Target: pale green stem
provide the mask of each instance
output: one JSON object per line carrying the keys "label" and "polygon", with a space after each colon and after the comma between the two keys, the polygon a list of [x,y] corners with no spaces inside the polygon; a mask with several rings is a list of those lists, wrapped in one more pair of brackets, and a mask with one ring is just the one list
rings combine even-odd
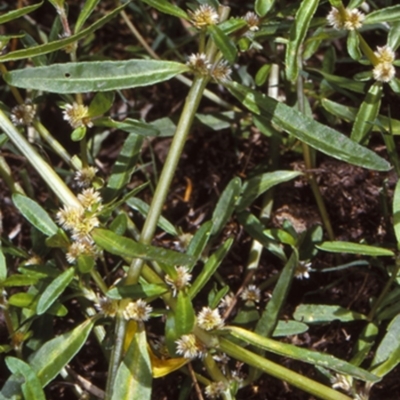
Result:
{"label": "pale green stem", "polygon": [[[143,228],[140,237],[140,243],[149,244],[152,240],[157,227],[157,224],[160,216],[176,169],[191,126],[205,87],[208,81],[208,77],[199,77],[194,80],[193,85],[189,93],[182,112],[181,117],[179,122],[163,169]],[[141,258],[133,260],[127,275],[126,283],[127,285],[136,283],[138,281],[144,262]]]}
{"label": "pale green stem", "polygon": [[[335,240],[335,236],[333,230],[327,210],[314,174],[310,171],[314,168],[314,164],[311,156],[311,152],[310,148],[307,144],[303,142],[302,145],[303,150],[303,154],[306,170],[309,170],[306,174],[315,199],[319,210],[320,215],[330,240],[333,241]],[[303,79],[299,73],[297,80],[297,93],[298,105],[299,111],[303,114],[305,114],[304,94]],[[299,51],[300,65],[302,65],[301,53]]]}
{"label": "pale green stem", "polygon": [[22,187],[21,187],[19,183],[15,182],[12,176],[11,170],[6,161],[4,157],[0,156],[0,176],[6,184],[12,194],[17,193],[24,195],[25,195],[25,193]]}
{"label": "pale green stem", "polygon": [[304,376],[299,374],[254,353],[238,345],[233,343],[226,339],[221,337],[219,342],[221,351],[225,352],[228,355],[253,367],[258,368],[267,374],[286,382],[304,391],[321,399],[328,400],[351,400],[351,398],[341,393]]}
{"label": "pale green stem", "polygon": [[366,57],[371,61],[372,65],[376,66],[379,62],[379,58],[375,55],[373,50],[372,50],[368,44],[362,36],[357,30],[356,32],[359,39],[360,47]]}
{"label": "pale green stem", "polygon": [[73,207],[81,207],[80,203],[76,197],[51,167],[50,165],[45,162],[33,148],[25,138],[14,126],[4,112],[0,109],[0,126],[15,146],[33,166],[43,179],[46,182],[63,204]]}

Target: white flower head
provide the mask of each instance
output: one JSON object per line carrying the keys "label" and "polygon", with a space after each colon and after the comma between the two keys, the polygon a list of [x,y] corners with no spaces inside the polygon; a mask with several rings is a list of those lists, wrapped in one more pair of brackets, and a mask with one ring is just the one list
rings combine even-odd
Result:
{"label": "white flower head", "polygon": [[188,335],[183,335],[175,342],[177,345],[177,351],[176,349],[177,354],[182,355],[184,358],[193,359],[197,357],[202,357],[205,355],[204,346],[198,340],[194,334],[186,334]]}
{"label": "white flower head", "polygon": [[248,29],[253,32],[258,31],[259,29],[260,20],[258,16],[253,12],[249,11],[250,12],[247,12],[243,19],[245,20],[248,26]]}
{"label": "white flower head", "polygon": [[192,54],[189,58],[187,64],[192,70],[193,72],[198,74],[202,76],[206,76],[210,73],[211,65],[205,53],[198,53],[196,54]]}
{"label": "white flower head", "polygon": [[350,30],[360,29],[365,18],[365,15],[357,9],[343,9],[342,11],[338,9],[333,7],[329,13],[327,17],[328,24],[339,30],[343,29]]}
{"label": "white flower head", "polygon": [[231,78],[232,70],[229,65],[229,63],[225,60],[220,60],[216,65],[212,67],[211,72],[211,76],[215,81],[220,82],[222,83],[230,80]]}
{"label": "white flower head", "polygon": [[220,308],[223,310],[225,310],[229,308],[232,304],[233,300],[234,302],[235,297],[232,293],[228,294],[223,298],[218,306]]}
{"label": "white flower head", "polygon": [[119,307],[118,306],[118,301],[105,297],[100,297],[97,304],[95,304],[95,308],[100,312],[106,316],[110,317],[114,317],[118,311]]}
{"label": "white flower head", "polygon": [[352,384],[353,384],[351,376],[347,376],[339,374],[335,374],[332,378],[331,380],[332,388],[337,389],[341,389],[349,393],[352,389]]}
{"label": "white flower head", "polygon": [[96,211],[100,211],[102,208],[102,199],[100,193],[93,188],[87,188],[89,189],[84,189],[77,197],[80,202],[84,208],[85,209],[91,212]]}
{"label": "white flower head", "polygon": [[144,301],[145,300],[139,299],[137,301],[129,303],[123,312],[124,318],[127,320],[143,321],[147,321],[149,318],[153,308]]}
{"label": "white flower head", "polygon": [[246,287],[241,294],[241,298],[247,303],[258,303],[260,300],[261,294],[260,290],[256,285],[252,284]]}
{"label": "white flower head", "polygon": [[395,76],[396,70],[395,72],[395,67],[390,63],[378,63],[374,68],[372,72],[373,74],[374,79],[381,82],[390,82]]}
{"label": "white flower head", "polygon": [[175,267],[176,274],[176,278],[173,278],[168,275],[165,276],[165,280],[168,285],[173,289],[173,296],[175,297],[177,294],[177,292],[184,289],[190,285],[190,281],[192,277],[187,267],[179,266],[181,267]]}
{"label": "white flower head", "polygon": [[226,385],[222,382],[212,382],[211,384],[205,387],[205,394],[207,398],[211,399],[215,399],[219,398],[226,389]]}
{"label": "white flower head", "polygon": [[36,106],[30,102],[28,100],[26,103],[18,105],[12,108],[11,113],[11,119],[13,123],[17,126],[27,126],[31,125],[35,117],[36,113]]}
{"label": "white flower head", "polygon": [[89,111],[88,107],[74,102],[73,104],[66,104],[63,113],[64,117],[63,118],[70,124],[72,128],[76,129],[76,128],[85,126],[90,128],[94,125],[90,118],[88,112]]}
{"label": "white flower head", "polygon": [[310,276],[309,271],[310,273],[311,267],[311,263],[307,263],[303,261],[300,261],[295,271],[295,272],[294,276],[299,279],[302,280],[303,278],[308,279]]}
{"label": "white flower head", "polygon": [[89,240],[82,239],[74,242],[70,245],[66,254],[66,258],[69,264],[73,264],[77,261],[78,257],[83,255],[86,256],[90,256],[96,259],[102,253],[97,246]]}
{"label": "white flower head", "polygon": [[223,325],[223,320],[220,315],[218,309],[214,309],[214,310],[209,307],[203,307],[202,309],[197,316],[197,323],[199,327],[207,331],[208,331],[221,328]]}
{"label": "white flower head", "polygon": [[73,230],[82,220],[84,213],[83,207],[74,207],[66,205],[61,209],[57,212],[56,217],[58,224],[67,230]]}
{"label": "white flower head", "polygon": [[98,170],[96,167],[88,166],[90,167],[87,167],[83,168],[75,173],[74,180],[76,181],[78,186],[83,187],[89,187],[94,179]]}
{"label": "white flower head", "polygon": [[395,55],[394,51],[388,46],[386,45],[382,47],[378,46],[376,51],[374,53],[377,58],[379,63],[393,63],[395,59]]}
{"label": "white flower head", "polygon": [[199,29],[203,29],[210,25],[216,25],[219,21],[219,16],[216,10],[212,6],[204,4],[197,9],[193,12],[189,10],[189,14],[191,17],[191,21],[194,26]]}

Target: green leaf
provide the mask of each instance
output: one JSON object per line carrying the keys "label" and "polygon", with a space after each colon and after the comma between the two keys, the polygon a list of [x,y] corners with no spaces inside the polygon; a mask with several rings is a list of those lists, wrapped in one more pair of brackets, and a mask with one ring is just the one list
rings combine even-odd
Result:
{"label": "green leaf", "polygon": [[378,326],[374,323],[370,322],[370,323],[366,324],[358,338],[353,350],[354,356],[351,358],[350,363],[358,367],[365,359],[369,354],[372,347],[375,343],[375,340],[379,332]]}
{"label": "green leaf", "polygon": [[400,247],[400,180],[398,180],[394,191],[393,200],[393,225],[397,242],[397,245],[399,249]]}
{"label": "green leaf", "polygon": [[237,49],[235,44],[233,40],[228,36],[216,25],[209,25],[207,29],[211,35],[215,43],[225,59],[231,64],[233,64],[236,58],[237,54]]}
{"label": "green leaf", "polygon": [[122,121],[116,121],[108,117],[104,117],[93,120],[94,125],[97,126],[112,128],[118,129],[123,131],[146,137],[151,136],[161,136],[165,137],[166,135],[158,129],[153,124],[146,123],[142,121],[137,120],[128,118]]}
{"label": "green leaf", "polygon": [[177,75],[188,71],[189,67],[184,64],[170,61],[150,60],[128,60],[124,61],[101,61],[55,64],[49,66],[34,68],[27,68],[10,72],[4,75],[6,82],[13,86],[29,89],[33,89],[59,93],[70,93],[93,92],[117,90],[151,85],[168,80]]}
{"label": "green leaf", "polygon": [[19,8],[19,9],[8,12],[0,16],[0,24],[4,24],[5,23],[16,19],[22,16],[32,12],[34,11],[43,5],[43,2],[40,2],[40,3],[33,5],[25,7]]}
{"label": "green leaf", "polygon": [[244,182],[242,188],[242,194],[238,202],[237,209],[238,211],[242,211],[248,207],[262,194],[271,188],[281,183],[289,181],[303,174],[297,171],[275,171],[273,172],[268,172],[254,177]]}
{"label": "green leaf", "polygon": [[96,93],[96,94],[90,104],[88,111],[88,115],[91,117],[96,117],[102,115],[108,111],[111,107],[113,105],[114,99],[115,97],[114,92],[110,91],[111,92],[102,92]]}
{"label": "green leaf", "polygon": [[70,361],[80,349],[85,344],[94,324],[94,320],[88,319],[71,331],[63,334],[47,342],[36,352],[29,358],[29,364],[36,373],[43,387],[47,385],[50,381],[56,377],[59,373]]}
{"label": "green leaf", "polygon": [[287,258],[281,246],[265,234],[265,226],[261,222],[255,215],[245,211],[237,215],[238,220],[243,226],[245,230],[251,237],[259,242],[269,251],[284,262],[286,262]]}
{"label": "green leaf", "polygon": [[150,297],[156,296],[160,296],[165,293],[170,289],[163,284],[148,284],[142,283],[133,285],[119,286],[115,287],[107,291],[106,296],[112,299],[120,300],[124,298],[139,299],[144,299]]}
{"label": "green leaf", "polygon": [[323,323],[330,322],[336,320],[343,322],[348,322],[356,320],[367,320],[366,316],[360,313],[349,310],[339,306],[333,305],[324,305],[304,304],[300,304],[296,309],[294,314],[294,318],[299,321],[311,324],[316,323]]}
{"label": "green leaf", "polygon": [[365,99],[362,103],[356,117],[355,122],[353,125],[351,135],[351,139],[359,143],[368,143],[368,138],[367,136],[372,129],[373,123],[377,117],[379,113],[382,95],[383,87],[381,82],[375,82],[371,87],[368,92]]}
{"label": "green leaf", "polygon": [[377,10],[367,14],[363,22],[363,25],[368,24],[387,23],[394,22],[398,22],[400,18],[400,5],[395,5],[397,6],[388,7]]}
{"label": "green leaf", "polygon": [[117,15],[118,15],[121,10],[126,7],[129,3],[127,2],[106,15],[95,22],[94,24],[83,30],[79,33],[56,41],[33,47],[26,49],[19,50],[11,52],[0,57],[0,62],[24,59],[37,56],[44,54],[50,53],[63,48],[79,40],[88,36],[95,31],[100,28],[108,22]]}
{"label": "green leaf", "polygon": [[194,262],[188,266],[190,271],[194,266],[197,261],[201,256],[207,244],[211,234],[211,230],[213,226],[213,221],[207,221],[201,225],[201,226],[196,232],[192,238],[190,242],[187,250],[187,254],[194,257]]}
{"label": "green leaf", "polygon": [[[347,121],[351,122],[355,120],[358,110],[357,108],[346,106],[340,104],[327,99],[322,99],[322,105],[327,111],[336,116]],[[386,117],[382,115],[378,115],[377,119],[381,125],[387,132],[391,132],[395,135],[400,135],[400,120],[395,119]],[[381,132],[381,127],[377,124],[371,124],[372,130],[376,132]]]}
{"label": "green leaf", "polygon": [[74,267],[70,267],[55,279],[44,291],[41,295],[38,302],[37,307],[37,314],[40,315],[44,314],[49,308],[58,298],[65,289],[70,283],[74,277],[75,271]]}
{"label": "green leaf", "polygon": [[308,363],[331,369],[343,375],[349,375],[365,381],[375,382],[379,380],[378,377],[370,373],[347,362],[330,355],[299,347],[289,344],[276,341],[272,339],[266,338],[255,333],[251,332],[239,327],[232,327],[230,326],[226,328],[232,335],[250,344],[273,353]]}
{"label": "green leaf", "polygon": [[74,32],[77,33],[80,31],[84,24],[91,14],[99,2],[101,0],[86,0],[81,10],[74,28]]}
{"label": "green leaf", "polygon": [[256,333],[266,337],[270,336],[276,328],[281,311],[290,289],[294,274],[299,262],[297,252],[295,250],[284,267],[280,275],[271,297],[261,316],[261,317],[257,323],[255,330]]}
{"label": "green leaf", "polygon": [[77,259],[77,267],[79,272],[83,274],[88,273],[93,270],[96,264],[94,257],[89,255],[80,255]]}
{"label": "green leaf", "polygon": [[8,304],[9,304],[16,307],[25,308],[29,308],[33,305],[35,301],[36,295],[35,295],[31,293],[16,293],[11,296],[8,300]]}
{"label": "green leaf", "polygon": [[212,216],[213,227],[211,233],[213,235],[219,235],[224,228],[226,224],[231,216],[234,209],[240,193],[241,189],[241,181],[239,177],[234,177],[229,183],[220,196]]}
{"label": "green leaf", "polygon": [[273,6],[275,2],[275,0],[256,0],[255,5],[255,10],[257,14],[261,17],[264,17],[267,13]]}
{"label": "green leaf", "polygon": [[46,235],[51,236],[56,234],[58,229],[57,225],[53,221],[45,210],[38,204],[34,201],[27,197],[23,195],[17,193],[12,196],[13,201],[15,205],[24,217],[37,229]]}
{"label": "green leaf", "polygon": [[[150,208],[150,206],[146,203],[140,199],[132,197],[126,201],[126,204],[133,209],[138,211],[142,216],[147,217],[148,212]],[[179,235],[176,229],[167,219],[162,216],[161,215],[159,219],[157,225],[163,230],[171,235],[176,237],[179,236]]]}
{"label": "green leaf", "polygon": [[142,0],[143,2],[160,11],[164,13],[188,20],[190,19],[186,12],[177,6],[173,4],[166,0]]}
{"label": "green leaf", "polygon": [[72,131],[71,136],[71,140],[75,142],[81,141],[86,135],[87,130],[86,126],[79,126]]}
{"label": "green leaf", "polygon": [[272,65],[273,64],[264,64],[257,72],[255,78],[255,82],[257,86],[261,86],[264,85],[269,75]]}
{"label": "green leaf", "polygon": [[336,158],[361,167],[383,171],[387,171],[391,168],[389,163],[370,150],[356,143],[350,139],[336,131],[307,117],[288,106],[239,84],[234,82],[226,84],[230,92],[242,102],[244,106],[257,115],[261,114],[270,118],[272,123],[289,132],[290,134],[314,148],[326,154]]}
{"label": "green leaf", "polygon": [[122,213],[118,215],[117,215],[109,225],[109,229],[115,233],[120,236],[124,235],[126,231],[128,226],[128,222],[127,215]]}
{"label": "green leaf", "polygon": [[134,399],[147,400],[151,400],[152,384],[152,378],[151,365],[147,347],[146,334],[144,329],[140,329],[135,333],[128,350],[123,360],[119,365],[114,384],[111,400],[130,400]]}
{"label": "green leaf", "polygon": [[316,246],[319,249],[325,251],[337,253],[347,253],[360,255],[364,255],[376,257],[377,256],[394,256],[393,251],[384,248],[355,243],[338,241],[331,242],[327,241],[321,244]]}
{"label": "green leaf", "polygon": [[23,395],[25,400],[45,400],[46,398],[41,386],[41,384],[38,378],[33,370],[30,365],[19,359],[14,357],[6,357],[5,360],[6,364],[9,369],[13,374],[22,375],[25,380],[21,387]]}
{"label": "green leaf", "polygon": [[155,261],[172,265],[188,265],[193,261],[193,257],[188,255],[165,249],[139,243],[131,239],[117,235],[114,232],[103,229],[94,229],[92,232],[93,239],[97,245],[112,254],[123,257],[132,258],[139,258],[150,261]]}
{"label": "green leaf", "polygon": [[307,332],[309,328],[308,327],[307,325],[301,322],[290,320],[279,320],[272,334],[272,337],[284,337],[301,334]]}
{"label": "green leaf", "polygon": [[122,148],[113,166],[109,180],[103,194],[104,202],[108,202],[114,199],[118,194],[127,184],[130,180],[132,174],[136,168],[136,163],[141,151],[143,141],[143,137],[131,132],[125,140]]}
{"label": "green leaf", "polygon": [[205,264],[200,273],[196,279],[193,283],[189,290],[189,295],[192,300],[204,286],[211,278],[227,254],[228,253],[233,242],[233,238],[230,238],[224,242],[224,243],[216,252],[211,255]]}
{"label": "green leaf", "polygon": [[193,329],[195,321],[195,315],[191,299],[184,291],[179,291],[178,293],[176,307],[174,311],[175,316],[176,332],[177,336],[179,337],[183,335],[191,333]]}
{"label": "green leaf", "polygon": [[394,51],[396,51],[400,44],[400,21],[398,22],[393,23],[390,29],[387,41],[387,45]]}
{"label": "green leaf", "polygon": [[296,13],[289,35],[289,41],[286,48],[285,62],[286,66],[286,73],[287,79],[293,82],[297,79],[301,65],[299,65],[299,52],[307,33],[310,24],[319,2],[319,0],[303,0]]}
{"label": "green leaf", "polygon": [[1,284],[2,286],[6,287],[27,286],[34,285],[38,282],[39,278],[38,276],[30,275],[26,275],[14,274],[5,279]]}
{"label": "green leaf", "polygon": [[0,244],[0,283],[3,284],[3,281],[6,279],[7,275],[7,266],[5,257],[3,251],[2,252],[1,241]]}
{"label": "green leaf", "polygon": [[400,336],[400,315],[397,315],[390,323],[387,327],[385,336],[384,336],[377,349],[375,355],[371,364],[371,368],[376,367],[388,359],[392,354],[400,345],[398,339]]}

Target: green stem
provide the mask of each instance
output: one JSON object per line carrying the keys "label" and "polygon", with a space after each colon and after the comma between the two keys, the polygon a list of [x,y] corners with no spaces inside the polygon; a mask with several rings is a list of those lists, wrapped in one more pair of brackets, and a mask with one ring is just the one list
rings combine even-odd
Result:
{"label": "green stem", "polygon": [[288,383],[304,391],[321,399],[328,400],[351,400],[351,398],[339,392],[284,367],[256,354],[221,337],[219,342],[220,344],[220,349],[228,355],[251,366],[258,368],[263,371],[272,376]]}
{"label": "green stem", "polygon": [[25,195],[25,193],[23,189],[18,182],[15,182],[12,176],[12,174],[11,170],[6,161],[4,157],[0,156],[0,176],[6,184],[12,194],[17,193],[24,195]]}
{"label": "green stem", "polygon": [[[152,241],[157,225],[160,216],[176,169],[191,126],[197,109],[203,94],[204,89],[208,81],[208,77],[197,77],[194,81],[185,103],[172,143],[153,198],[139,241],[144,244],[148,244]],[[140,259],[134,259],[128,272],[126,283],[127,285],[137,283],[141,272],[144,261]]]}
{"label": "green stem", "polygon": [[379,62],[379,60],[377,56],[375,55],[373,51],[365,40],[362,36],[357,30],[356,32],[359,39],[360,47],[366,57],[371,61],[372,65],[376,66]]}
{"label": "green stem", "polygon": [[45,162],[33,148],[25,138],[14,126],[4,112],[0,109],[0,126],[17,148],[33,166],[40,175],[49,186],[64,205],[75,207],[81,207],[81,205],[74,194],[70,190],[63,181],[51,167],[50,165]]}

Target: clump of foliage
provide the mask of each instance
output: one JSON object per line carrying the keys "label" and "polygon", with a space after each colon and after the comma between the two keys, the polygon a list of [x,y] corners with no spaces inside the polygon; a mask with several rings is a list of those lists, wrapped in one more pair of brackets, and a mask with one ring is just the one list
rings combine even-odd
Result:
{"label": "clump of foliage", "polygon": [[[31,227],[20,248],[2,231],[0,251],[0,302],[8,335],[0,348],[9,374],[0,391],[1,398],[45,399],[45,388],[58,376],[72,383],[77,397],[115,399],[151,399],[154,379],[183,373],[190,377],[180,387],[180,400],[188,397],[193,384],[196,397],[235,399],[264,373],[324,400],[367,399],[373,386],[400,363],[399,266],[396,243],[354,243],[337,240],[315,174],[318,152],[342,162],[382,173],[394,169],[397,178],[400,168],[394,137],[400,133],[400,121],[392,118],[386,97],[399,95],[395,53],[400,43],[400,5],[356,0],[344,5],[341,0],[276,2],[269,0],[223,5],[216,0],[187,1],[145,0],[115,4],[93,0],[77,1],[52,0],[5,11],[0,18],[7,34],[0,36],[3,102],[0,112],[1,152],[27,158],[31,166],[20,181],[1,154],[0,173],[15,208]],[[162,216],[184,147],[195,120],[216,130],[235,127],[244,138],[250,125],[267,138],[270,158],[245,177],[234,176],[220,194],[208,219],[189,232]],[[333,304],[299,304],[290,319],[282,317],[293,281],[316,273],[313,262],[323,252],[337,253],[337,264],[328,269],[348,273],[349,269],[369,265],[379,268],[387,281],[379,295],[371,299],[369,313],[361,313]],[[275,191],[283,184],[301,178],[310,185],[323,223],[298,233],[288,220],[278,228],[270,223]],[[291,337],[307,332],[312,325],[337,322],[359,321],[362,327],[348,360],[288,343]],[[177,121],[164,114],[152,122],[138,117],[127,96],[176,78],[187,86],[187,95]],[[241,286],[234,290],[220,271],[235,240],[227,226],[234,219],[252,242]],[[78,378],[68,365],[82,352],[85,343],[97,341],[98,354],[108,366],[107,380],[101,388]],[[131,184],[146,168],[140,156],[152,137],[171,137],[171,143],[159,178],[146,172],[147,181],[135,186]],[[98,50],[97,36],[121,18],[140,45],[123,47],[123,58],[115,51]],[[122,147],[111,169],[102,168],[97,155],[115,132],[125,132]],[[47,32],[39,25],[32,31],[13,32],[13,24],[22,19],[32,25],[44,7],[54,13],[54,22]],[[263,283],[255,279],[263,253],[270,254],[278,266],[275,275]],[[400,184],[395,185],[392,220],[393,238],[400,242]],[[315,366],[315,374],[309,378],[279,363],[281,356]],[[61,140],[58,130],[46,127],[46,122],[57,113],[70,125],[70,138]],[[304,156],[305,172],[283,168],[282,151]],[[342,61],[358,72],[349,77],[335,74]],[[252,71],[244,62],[262,54],[263,64]],[[216,105],[217,113],[198,112],[203,100]],[[371,142],[379,140],[387,150],[383,157],[372,150]],[[45,193],[37,193],[29,183],[40,175]],[[343,120],[352,128],[343,134],[333,127]],[[73,326],[57,323],[69,315],[74,304]],[[166,247],[153,240],[157,231],[166,234]],[[358,255],[350,262],[342,264],[340,253]],[[142,195],[149,187],[153,195],[149,205]],[[272,294],[266,304],[260,301],[266,289]],[[167,49],[161,57],[156,53],[161,41]],[[119,115],[116,105],[123,103],[129,110]],[[159,333],[156,339],[148,334],[151,326]],[[372,44],[372,33],[385,43]],[[185,33],[173,38],[176,25]],[[138,227],[138,214],[144,217],[143,227]],[[246,366],[239,373],[234,360]],[[333,43],[343,46],[339,57]]]}

